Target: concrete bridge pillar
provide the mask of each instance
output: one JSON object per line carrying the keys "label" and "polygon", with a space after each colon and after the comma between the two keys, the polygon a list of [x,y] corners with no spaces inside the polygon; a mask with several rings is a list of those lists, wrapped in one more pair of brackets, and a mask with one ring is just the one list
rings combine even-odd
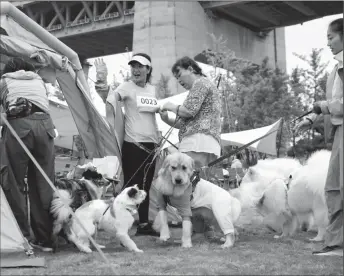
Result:
{"label": "concrete bridge pillar", "polygon": [[193,57],[204,49],[205,44],[206,16],[203,9],[198,2],[150,1],[136,1],[135,6],[133,44],[133,53],[144,52],[151,56],[153,69],[152,82],[155,83],[159,81],[161,74],[171,77],[169,84],[172,94],[180,93],[185,90],[177,84],[172,75],[171,68],[175,61],[179,58],[186,55]]}
{"label": "concrete bridge pillar", "polygon": [[214,48],[214,42],[210,35],[212,34],[217,38],[222,37],[226,47],[234,51],[236,56],[249,60],[259,65],[265,57],[269,57],[269,62],[271,67],[279,66],[282,70],[286,69],[285,37],[284,28],[275,29],[269,32],[264,36],[226,19],[208,16],[198,1],[185,1],[181,2],[167,1],[135,1],[134,27],[133,42],[133,53],[144,52],[150,55],[152,59],[153,71],[153,83],[158,82],[162,74],[171,77],[169,84],[172,93],[175,94],[185,91],[174,79],[171,72],[171,67],[177,59],[185,55],[193,57],[205,50]]}

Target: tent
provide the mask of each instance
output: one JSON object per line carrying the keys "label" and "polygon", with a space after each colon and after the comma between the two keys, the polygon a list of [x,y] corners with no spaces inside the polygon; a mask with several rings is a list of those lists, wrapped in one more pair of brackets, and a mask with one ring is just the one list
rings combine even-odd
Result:
{"label": "tent", "polygon": [[[99,113],[93,104],[90,95],[88,86],[77,54],[38,24],[8,2],[0,2],[0,77],[5,64],[10,57],[20,57],[30,62],[38,69],[45,66],[49,66],[55,69],[57,80],[68,105],[68,113],[65,109],[61,112],[69,116],[61,115],[61,121],[56,123],[66,127],[66,134],[69,138],[64,140],[63,133],[60,129],[61,141],[67,147],[70,143],[70,138],[76,131],[72,126],[69,130],[64,119],[72,117],[78,132],[81,136],[86,148],[88,158],[99,158],[107,156],[120,156],[120,145],[113,130]],[[29,246],[22,234],[14,217],[5,195],[6,191],[1,188],[1,267],[16,266],[44,266],[44,259],[38,258],[27,258],[25,252],[29,250]],[[1,153],[0,179],[2,187],[6,184],[6,164],[3,153]],[[54,114],[62,110],[52,110],[52,117],[56,118]]]}
{"label": "tent", "polygon": [[0,246],[1,252],[0,267],[18,267],[23,266],[27,267],[32,266],[45,266],[45,259],[41,257],[40,258],[31,256],[29,258],[27,254],[30,254],[30,246],[25,238],[24,238],[11,209],[9,205],[3,190],[0,186],[1,198],[0,204],[1,210],[1,240]]}
{"label": "tent", "polygon": [[278,121],[268,126],[254,129],[237,132],[221,134],[222,146],[226,146],[230,145],[235,146],[242,146],[266,134],[271,132],[272,134],[256,142],[250,146],[248,148],[253,150],[275,156],[277,155],[276,146],[276,139],[277,131],[281,125],[282,119],[279,119]]}
{"label": "tent", "polygon": [[[38,68],[48,64],[56,70],[57,80],[67,102],[72,116],[79,133],[83,139],[87,152],[89,158],[99,158],[110,155],[120,156],[120,145],[116,134],[106,121],[99,113],[91,101],[88,84],[87,85],[77,53],[72,50],[34,21],[8,2],[1,2],[0,5],[0,59],[2,64],[9,57],[18,56],[28,60]],[[34,53],[36,57],[31,57]],[[0,68],[4,68],[1,64]]]}
{"label": "tent", "polygon": [[[1,152],[0,165],[0,191],[1,195],[0,206],[1,210],[0,231],[0,267],[8,267],[31,266],[45,266],[45,259],[35,257],[32,253],[30,246],[24,237],[15,218],[6,196],[11,193],[11,189],[8,189],[7,184],[8,178],[13,176],[8,173],[6,162],[7,157],[5,152]],[[1,139],[0,144],[1,146]]]}

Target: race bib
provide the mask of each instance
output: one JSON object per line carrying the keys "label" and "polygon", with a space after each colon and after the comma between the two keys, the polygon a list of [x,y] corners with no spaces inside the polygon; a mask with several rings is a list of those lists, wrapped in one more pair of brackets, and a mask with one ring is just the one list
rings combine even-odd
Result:
{"label": "race bib", "polygon": [[152,97],[142,96],[137,96],[137,103],[138,111],[141,112],[149,112],[154,113],[158,111],[160,107],[156,98]]}

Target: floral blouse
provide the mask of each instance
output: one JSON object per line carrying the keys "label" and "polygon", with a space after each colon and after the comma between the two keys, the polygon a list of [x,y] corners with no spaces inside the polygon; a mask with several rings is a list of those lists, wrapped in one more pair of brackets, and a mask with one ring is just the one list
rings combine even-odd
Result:
{"label": "floral blouse", "polygon": [[185,137],[193,134],[200,133],[211,135],[220,143],[221,123],[221,98],[220,93],[216,87],[211,81],[204,77],[203,77],[196,80],[190,90],[188,95],[183,104],[193,116],[189,118],[181,118],[181,125],[179,133],[179,140],[181,141]]}

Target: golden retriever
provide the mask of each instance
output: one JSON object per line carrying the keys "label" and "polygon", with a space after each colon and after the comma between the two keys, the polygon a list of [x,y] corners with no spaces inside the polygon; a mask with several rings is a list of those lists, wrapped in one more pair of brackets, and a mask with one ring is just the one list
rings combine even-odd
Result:
{"label": "golden retriever", "polygon": [[163,241],[167,241],[170,237],[170,233],[168,225],[166,209],[167,205],[167,199],[169,204],[177,209],[182,218],[182,227],[183,231],[182,238],[182,247],[192,247],[191,236],[192,231],[191,216],[192,216],[190,199],[192,192],[192,188],[190,180],[194,169],[194,162],[192,158],[185,154],[176,152],[167,156],[164,161],[162,167],[158,172],[158,176],[151,189],[151,194],[155,194],[159,211],[154,223],[153,224],[153,228],[160,233],[160,239]]}
{"label": "golden retriever", "polygon": [[[191,241],[192,225],[190,219],[192,215],[191,208],[195,211],[204,208],[211,210],[211,216],[216,220],[222,231],[225,238],[225,243],[220,247],[225,248],[234,246],[235,233],[234,224],[237,220],[241,212],[241,205],[239,200],[233,197],[224,189],[208,181],[201,179],[193,189],[190,180],[194,167],[193,159],[186,154],[177,152],[170,155],[166,158],[161,169],[158,174],[158,177],[155,184],[153,184],[154,190],[158,192],[157,196],[159,212],[154,224],[155,230],[160,232],[160,239],[165,241],[171,237],[168,229],[166,209],[167,202],[177,209],[183,220],[182,225],[183,229],[182,242],[182,247],[192,247]],[[164,199],[163,195],[168,196],[168,199]],[[197,212],[200,214],[203,212]]]}

